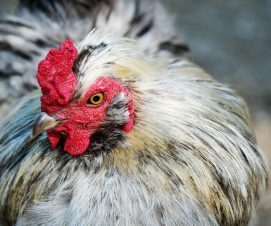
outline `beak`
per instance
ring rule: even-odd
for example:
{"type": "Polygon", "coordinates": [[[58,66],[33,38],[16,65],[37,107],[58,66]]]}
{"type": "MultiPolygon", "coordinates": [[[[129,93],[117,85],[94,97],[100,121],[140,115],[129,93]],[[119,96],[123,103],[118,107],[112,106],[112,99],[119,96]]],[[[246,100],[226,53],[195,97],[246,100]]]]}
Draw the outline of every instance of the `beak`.
{"type": "Polygon", "coordinates": [[[33,126],[32,134],[32,138],[34,138],[43,132],[57,127],[61,122],[61,121],[54,118],[43,112],[37,117],[37,118],[33,126]]]}

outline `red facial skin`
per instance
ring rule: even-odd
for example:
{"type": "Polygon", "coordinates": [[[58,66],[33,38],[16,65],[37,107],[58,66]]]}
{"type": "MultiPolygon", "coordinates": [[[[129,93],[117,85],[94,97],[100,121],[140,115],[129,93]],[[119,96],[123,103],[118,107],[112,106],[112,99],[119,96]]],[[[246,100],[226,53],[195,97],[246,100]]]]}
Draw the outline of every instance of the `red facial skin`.
{"type": "MultiPolygon", "coordinates": [[[[67,136],[64,147],[64,150],[73,156],[81,155],[85,152],[89,145],[91,141],[91,136],[95,130],[99,128],[101,124],[105,119],[107,107],[109,106],[112,100],[118,93],[123,92],[127,95],[129,95],[128,89],[120,84],[119,82],[111,78],[105,77],[100,77],[96,82],[88,91],[80,101],[68,103],[65,107],[60,110],[54,113],[54,117],[59,120],[63,120],[63,123],[58,127],[48,132],[48,137],[51,143],[52,148],[56,148],[56,147],[60,140],[60,132],[63,132],[67,134],[67,136]],[[87,104],[89,98],[93,95],[100,92],[104,92],[104,100],[99,106],[95,107],[87,104]]],[[[133,111],[133,102],[131,97],[128,106],[131,106],[129,110],[130,114],[130,118],[128,122],[122,128],[125,132],[129,132],[133,127],[134,120],[133,111]]]]}
{"type": "Polygon", "coordinates": [[[67,136],[64,146],[64,150],[74,157],[85,153],[91,141],[91,136],[101,125],[105,119],[107,109],[114,97],[122,91],[128,99],[129,121],[122,127],[123,131],[128,132],[132,130],[134,122],[134,106],[132,96],[127,88],[112,78],[108,77],[101,77],[96,80],[95,84],[91,86],[84,96],[84,97],[79,100],[71,100],[76,83],[76,77],[72,70],[73,63],[77,55],[77,51],[70,40],[66,40],[61,46],[59,50],[54,49],[50,51],[45,59],[39,64],[37,77],[43,94],[41,98],[42,111],[46,112],[62,122],[60,126],[47,132],[49,140],[53,149],[56,148],[61,138],[61,133],[65,133],[67,136]],[[94,107],[88,104],[88,100],[91,96],[101,92],[104,94],[104,99],[102,103],[94,107]]]}

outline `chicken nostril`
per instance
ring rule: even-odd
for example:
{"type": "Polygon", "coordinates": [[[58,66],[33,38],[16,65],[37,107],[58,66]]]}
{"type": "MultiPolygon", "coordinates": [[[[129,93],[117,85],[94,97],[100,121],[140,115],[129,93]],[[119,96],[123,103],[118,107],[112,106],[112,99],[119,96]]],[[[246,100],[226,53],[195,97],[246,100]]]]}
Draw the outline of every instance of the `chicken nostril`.
{"type": "Polygon", "coordinates": [[[67,137],[67,133],[65,132],[58,132],[60,133],[62,138],[66,138],[67,137]]]}

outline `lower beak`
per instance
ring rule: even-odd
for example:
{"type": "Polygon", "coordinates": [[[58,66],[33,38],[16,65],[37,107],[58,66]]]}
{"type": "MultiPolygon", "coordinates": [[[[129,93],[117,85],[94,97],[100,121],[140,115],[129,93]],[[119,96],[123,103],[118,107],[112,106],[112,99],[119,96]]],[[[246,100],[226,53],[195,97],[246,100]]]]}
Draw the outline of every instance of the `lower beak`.
{"type": "Polygon", "coordinates": [[[53,117],[52,117],[47,114],[43,112],[37,117],[33,126],[32,134],[32,138],[34,138],[43,132],[57,127],[61,122],[53,117]]]}

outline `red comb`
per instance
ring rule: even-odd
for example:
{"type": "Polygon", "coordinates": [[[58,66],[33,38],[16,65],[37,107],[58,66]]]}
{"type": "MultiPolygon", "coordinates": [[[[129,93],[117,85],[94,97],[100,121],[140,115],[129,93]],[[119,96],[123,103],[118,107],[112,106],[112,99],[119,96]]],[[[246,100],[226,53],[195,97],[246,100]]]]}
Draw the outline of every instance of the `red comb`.
{"type": "Polygon", "coordinates": [[[49,114],[58,110],[64,105],[68,103],[73,94],[76,83],[76,77],[72,69],[73,65],[78,53],[72,41],[68,39],[61,44],[59,49],[54,49],[50,50],[45,59],[40,62],[38,66],[37,77],[38,82],[41,88],[42,93],[41,100],[41,105],[42,111],[46,112],[49,114]]]}

